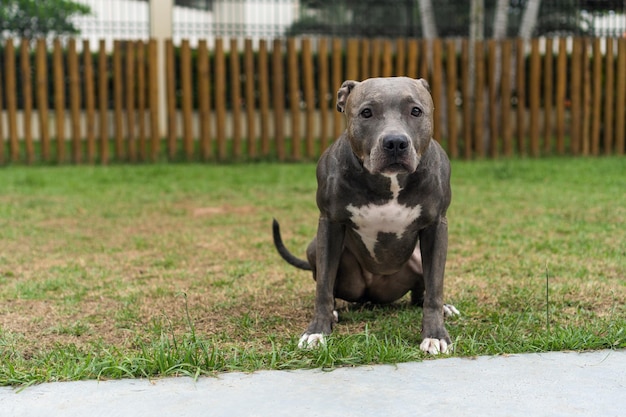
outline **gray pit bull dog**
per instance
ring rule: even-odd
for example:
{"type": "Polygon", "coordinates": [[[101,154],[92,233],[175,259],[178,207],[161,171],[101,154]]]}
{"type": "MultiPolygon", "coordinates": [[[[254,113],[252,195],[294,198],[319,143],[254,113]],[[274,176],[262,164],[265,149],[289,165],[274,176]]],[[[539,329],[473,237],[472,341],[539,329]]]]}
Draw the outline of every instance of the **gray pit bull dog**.
{"type": "Polygon", "coordinates": [[[449,161],[444,150],[433,138],[433,103],[427,81],[403,77],[367,79],[361,82],[347,80],[338,91],[337,110],[346,114],[348,128],[322,155],[317,166],[317,202],[320,212],[317,234],[307,249],[307,261],[297,258],[286,249],[281,239],[278,223],[274,219],[273,228],[274,243],[281,256],[290,264],[301,269],[312,270],[316,285],[314,317],[299,341],[299,347],[313,346],[324,341],[338,318],[335,309],[335,298],[353,302],[392,303],[411,291],[411,303],[423,306],[422,337],[421,350],[434,354],[451,350],[451,340],[444,324],[444,315],[459,314],[455,307],[443,304],[443,288],[448,236],[446,212],[451,200],[449,161]]]}

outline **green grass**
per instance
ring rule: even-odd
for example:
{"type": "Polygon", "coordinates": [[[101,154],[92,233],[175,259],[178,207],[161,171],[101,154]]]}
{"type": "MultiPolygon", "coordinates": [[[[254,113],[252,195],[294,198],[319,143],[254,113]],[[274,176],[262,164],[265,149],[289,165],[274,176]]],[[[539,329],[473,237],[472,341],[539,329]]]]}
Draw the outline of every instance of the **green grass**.
{"type": "MultiPolygon", "coordinates": [[[[11,166],[0,169],[0,385],[25,385],[47,381],[104,378],[212,375],[219,372],[349,366],[419,360],[427,358],[419,349],[421,310],[410,306],[407,298],[388,306],[340,304],[340,321],[325,347],[309,351],[296,349],[297,340],[313,312],[314,285],[308,273],[294,270],[277,256],[271,242],[270,226],[273,216],[281,222],[285,242],[293,252],[302,255],[316,227],[314,164],[230,164],[226,165],[172,164],[96,167],[11,166]]],[[[453,202],[448,214],[450,239],[445,288],[447,301],[456,305],[463,315],[446,321],[458,356],[563,350],[616,349],[626,347],[626,161],[622,158],[553,159],[453,162],[453,202]]]]}

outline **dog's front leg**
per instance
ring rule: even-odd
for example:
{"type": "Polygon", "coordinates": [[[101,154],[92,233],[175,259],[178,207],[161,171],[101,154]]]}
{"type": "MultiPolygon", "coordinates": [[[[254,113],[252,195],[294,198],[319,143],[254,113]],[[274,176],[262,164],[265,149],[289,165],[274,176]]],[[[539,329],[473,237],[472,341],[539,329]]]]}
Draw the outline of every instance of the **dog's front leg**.
{"type": "Polygon", "coordinates": [[[324,342],[324,335],[330,335],[335,318],[333,314],[334,306],[334,294],[335,282],[340,261],[342,255],[345,232],[345,227],[341,224],[322,216],[319,221],[317,236],[316,265],[316,290],[314,315],[313,319],[299,341],[298,347],[311,347],[324,342]]]}
{"type": "Polygon", "coordinates": [[[421,350],[432,354],[447,353],[451,347],[451,340],[445,327],[443,313],[443,289],[448,240],[448,234],[447,221],[445,217],[441,217],[438,221],[423,230],[420,234],[420,247],[422,255],[425,291],[423,306],[422,337],[421,350]]]}

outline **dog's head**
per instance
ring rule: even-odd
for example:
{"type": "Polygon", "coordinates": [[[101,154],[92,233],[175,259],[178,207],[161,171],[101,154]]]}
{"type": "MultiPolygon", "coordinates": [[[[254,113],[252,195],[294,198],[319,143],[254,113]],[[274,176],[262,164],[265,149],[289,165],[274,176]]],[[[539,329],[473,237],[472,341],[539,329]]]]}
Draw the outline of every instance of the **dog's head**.
{"type": "Polygon", "coordinates": [[[372,78],[360,82],[349,80],[344,82],[338,91],[337,100],[337,110],[346,114],[347,122],[347,135],[354,153],[370,173],[411,173],[415,171],[422,155],[430,143],[433,133],[433,103],[428,84],[425,80],[402,77],[392,77],[390,78],[372,78]]]}

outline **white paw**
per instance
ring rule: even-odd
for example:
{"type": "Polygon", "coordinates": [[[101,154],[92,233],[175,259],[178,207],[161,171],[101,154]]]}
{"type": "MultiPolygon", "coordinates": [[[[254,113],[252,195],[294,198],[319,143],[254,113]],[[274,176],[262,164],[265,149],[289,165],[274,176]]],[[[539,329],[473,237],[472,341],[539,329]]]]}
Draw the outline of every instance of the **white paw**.
{"type": "Polygon", "coordinates": [[[333,312],[334,322],[337,323],[339,322],[339,315],[337,311],[338,310],[333,310],[333,312]]]}
{"type": "Polygon", "coordinates": [[[455,316],[460,314],[459,310],[453,305],[449,304],[444,304],[443,307],[443,311],[444,317],[450,317],[455,316]]]}
{"type": "Polygon", "coordinates": [[[448,345],[448,343],[443,339],[425,338],[420,345],[420,349],[423,351],[433,355],[436,355],[440,353],[445,353],[443,354],[451,353],[452,349],[452,345],[448,345]]]}
{"type": "Polygon", "coordinates": [[[312,334],[304,333],[300,339],[297,347],[302,349],[306,348],[308,349],[317,347],[319,345],[325,345],[325,339],[323,333],[316,333],[312,334]]]}

